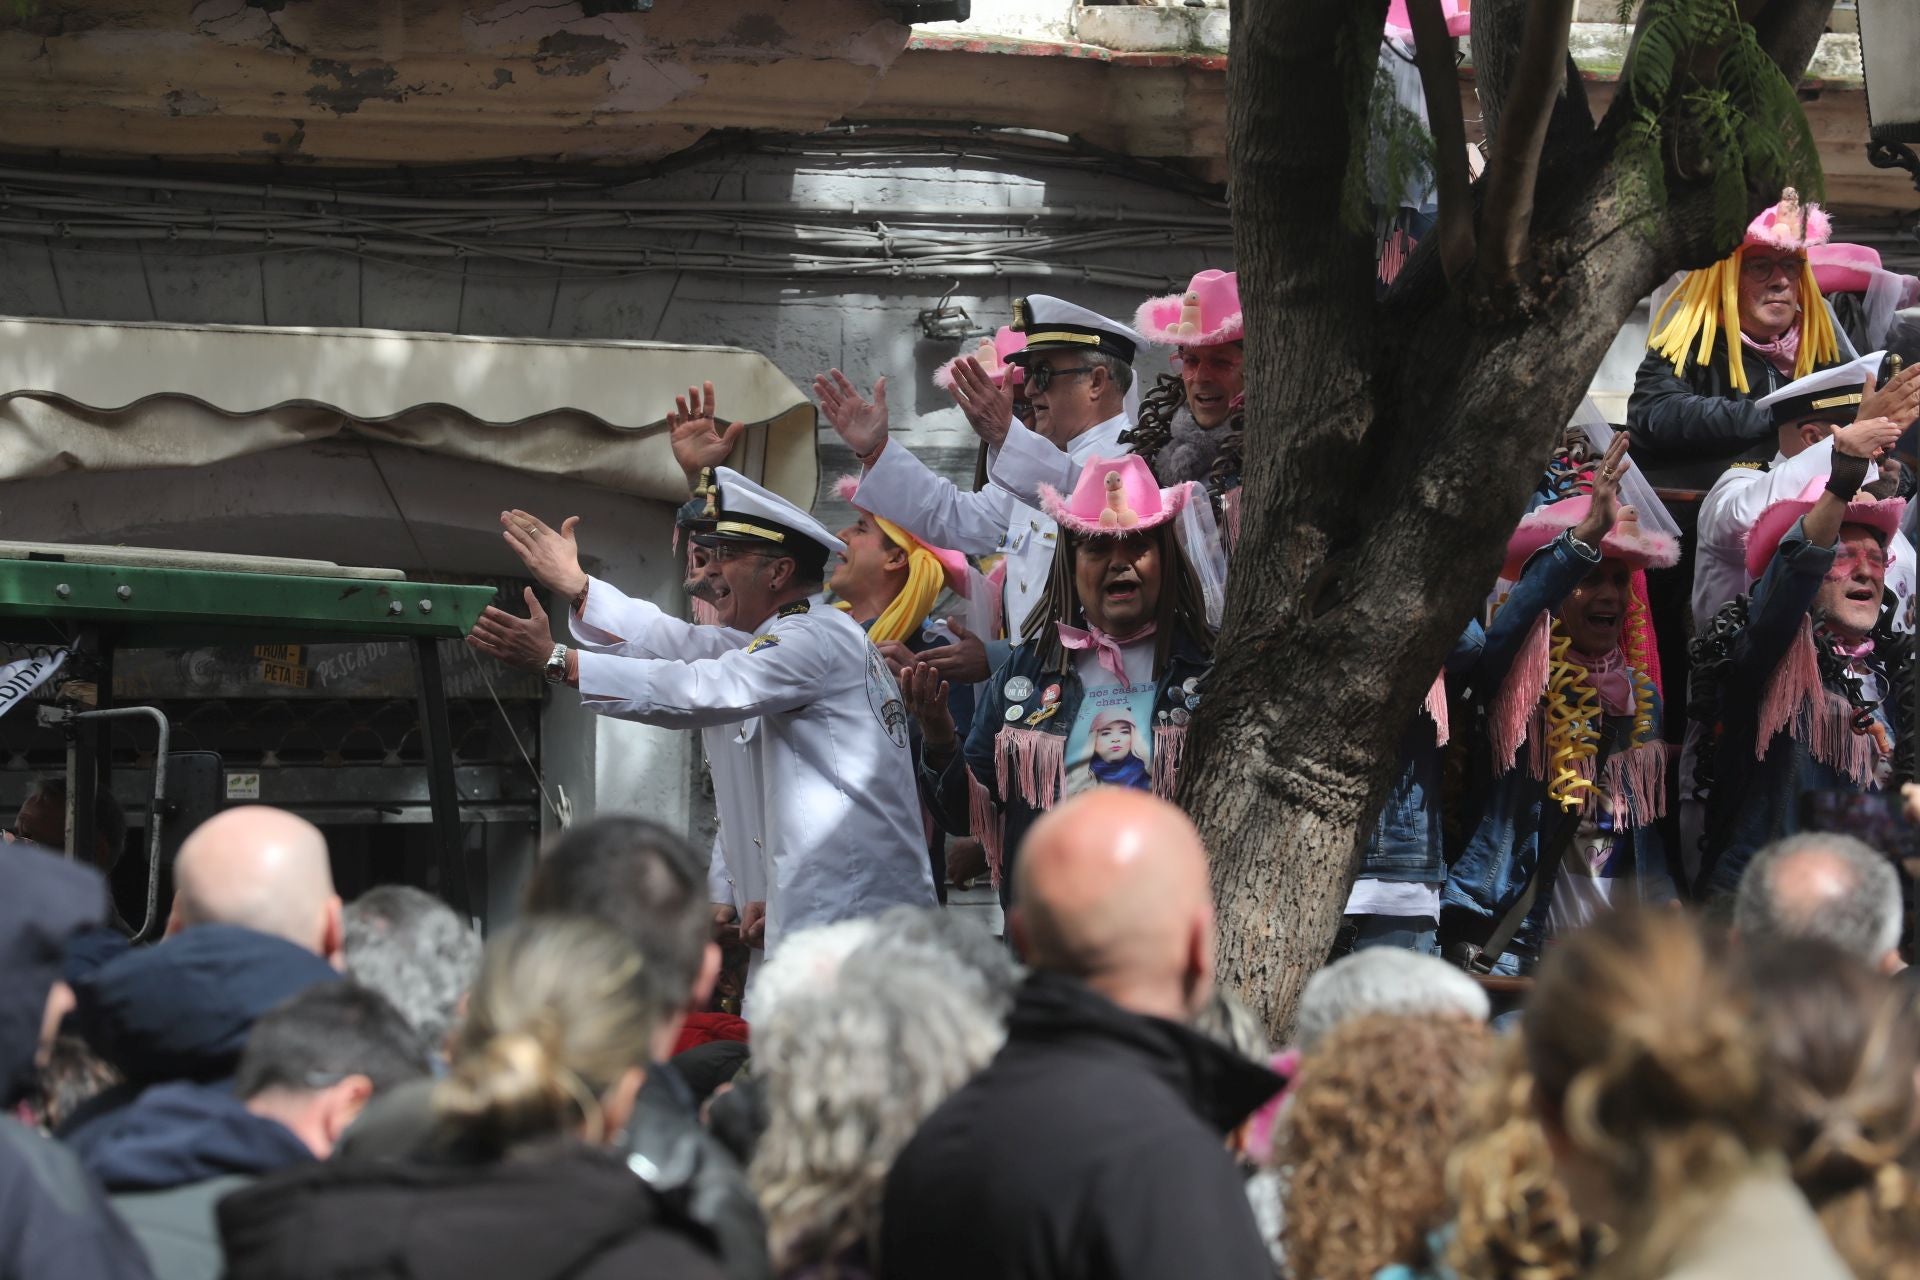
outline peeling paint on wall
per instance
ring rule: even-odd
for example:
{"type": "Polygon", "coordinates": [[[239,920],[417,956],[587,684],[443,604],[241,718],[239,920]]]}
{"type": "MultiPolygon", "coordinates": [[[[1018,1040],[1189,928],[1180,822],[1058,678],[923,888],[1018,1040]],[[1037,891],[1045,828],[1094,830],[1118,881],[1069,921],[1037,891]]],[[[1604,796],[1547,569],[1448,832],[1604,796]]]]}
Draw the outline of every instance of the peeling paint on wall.
{"type": "Polygon", "coordinates": [[[561,31],[549,34],[540,40],[534,64],[535,71],[542,76],[560,75],[577,76],[588,74],[604,64],[619,58],[626,50],[626,46],[606,36],[561,31]]]}
{"type": "Polygon", "coordinates": [[[369,99],[398,102],[404,100],[404,94],[393,86],[399,75],[392,66],[375,66],[356,71],[349,63],[326,59],[314,59],[309,65],[309,72],[316,77],[332,78],[334,85],[315,85],[307,91],[306,97],[313,105],[330,109],[339,115],[353,114],[369,99]]]}

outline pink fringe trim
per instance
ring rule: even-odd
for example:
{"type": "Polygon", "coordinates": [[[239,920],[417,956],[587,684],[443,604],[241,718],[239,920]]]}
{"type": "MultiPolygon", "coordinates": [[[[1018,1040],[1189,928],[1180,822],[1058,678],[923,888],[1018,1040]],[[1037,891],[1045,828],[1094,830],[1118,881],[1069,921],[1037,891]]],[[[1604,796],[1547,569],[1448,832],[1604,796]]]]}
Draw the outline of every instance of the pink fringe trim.
{"type": "Polygon", "coordinates": [[[1542,612],[1524,642],[1506,679],[1496,694],[1490,709],[1490,734],[1495,773],[1503,773],[1512,768],[1522,741],[1547,684],[1550,662],[1550,614],[1542,612]]]}
{"type": "Polygon", "coordinates": [[[1232,552],[1241,536],[1241,507],[1242,487],[1237,486],[1222,495],[1222,506],[1224,518],[1223,534],[1227,551],[1232,552]]]}
{"type": "Polygon", "coordinates": [[[1755,759],[1763,759],[1775,736],[1784,731],[1808,746],[1814,758],[1842,772],[1862,788],[1877,788],[1878,751],[1873,738],[1853,731],[1851,706],[1844,697],[1828,689],[1821,683],[1809,619],[1802,619],[1801,628],[1770,681],[1763,700],[1755,744],[1755,759]]]}
{"type": "Polygon", "coordinates": [[[996,735],[996,764],[998,788],[1003,798],[1017,792],[1028,808],[1044,811],[1057,803],[1064,786],[1064,756],[1066,736],[1033,729],[1006,727],[996,735]]]}
{"type": "Polygon", "coordinates": [[[1178,774],[1188,726],[1155,725],[1152,768],[1152,788],[1155,794],[1169,801],[1175,800],[1178,774]]]}
{"type": "Polygon", "coordinates": [[[987,859],[993,885],[998,888],[1002,881],[1004,862],[1003,823],[992,794],[968,769],[966,774],[969,802],[969,833],[980,842],[987,859]]]}
{"type": "Polygon", "coordinates": [[[1664,740],[1656,739],[1613,754],[1605,764],[1600,782],[1612,805],[1615,829],[1634,829],[1644,827],[1664,817],[1667,811],[1666,779],[1668,748],[1664,740]]]}
{"type": "Polygon", "coordinates": [[[1444,747],[1450,742],[1450,727],[1446,685],[1444,673],[1437,675],[1426,696],[1422,709],[1436,726],[1437,745],[1444,747]]]}

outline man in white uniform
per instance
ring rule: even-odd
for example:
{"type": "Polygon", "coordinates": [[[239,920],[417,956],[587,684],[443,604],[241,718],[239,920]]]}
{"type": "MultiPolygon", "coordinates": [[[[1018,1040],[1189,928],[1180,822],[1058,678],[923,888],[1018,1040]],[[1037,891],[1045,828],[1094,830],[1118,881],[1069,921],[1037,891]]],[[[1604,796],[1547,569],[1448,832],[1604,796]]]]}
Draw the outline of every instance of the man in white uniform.
{"type": "Polygon", "coordinates": [[[891,675],[857,623],[822,602],[825,560],[843,545],[805,511],[722,466],[705,494],[711,529],[692,536],[712,554],[700,573],[718,625],[700,626],[675,619],[581,572],[571,546],[551,549],[548,539],[571,541],[572,523],[558,533],[528,516],[507,537],[534,545],[562,567],[539,576],[571,599],[581,624],[651,658],[552,644],[548,620],[530,589],[528,619],[488,608],[468,640],[479,651],[577,688],[591,710],[664,727],[695,728],[742,723],[745,763],[758,777],[758,809],[767,867],[765,949],[771,955],[784,933],[909,905],[935,902],[922,832],[903,704],[891,675]]]}
{"type": "MultiPolygon", "coordinates": [[[[1836,431],[1874,439],[1887,448],[1914,419],[1916,407],[1904,399],[1893,403],[1894,415],[1855,420],[1886,353],[1876,352],[1795,380],[1757,401],[1758,407],[1770,413],[1778,435],[1779,450],[1769,464],[1732,466],[1718,478],[1700,507],[1691,609],[1696,635],[1704,631],[1722,606],[1748,590],[1744,548],[1750,531],[1767,506],[1798,497],[1810,481],[1830,474],[1836,431]]],[[[1888,548],[1890,561],[1885,582],[1901,603],[1894,620],[1895,628],[1906,630],[1905,606],[1914,589],[1914,551],[1903,535],[1896,533],[1888,548]]],[[[1868,483],[1873,484],[1879,472],[1870,466],[1868,483]]],[[[1887,404],[1887,397],[1878,397],[1874,405],[1887,404]]]]}
{"type": "MultiPolygon", "coordinates": [[[[838,369],[814,383],[826,418],[864,465],[854,504],[896,524],[925,541],[972,555],[1004,554],[1007,567],[1003,595],[1010,644],[1020,644],[1031,611],[1046,587],[1057,535],[1055,523],[1038,509],[1038,492],[1016,493],[994,482],[978,492],[966,492],[932,471],[904,447],[889,445],[884,377],[876,383],[870,403],[838,369]]],[[[1125,325],[1060,299],[1038,295],[1016,300],[1014,329],[1026,334],[1027,346],[1007,358],[1025,369],[1025,388],[1034,419],[1032,432],[1012,418],[1010,393],[994,385],[968,356],[955,364],[954,383],[972,426],[988,442],[991,476],[1001,442],[1037,433],[1076,468],[1093,456],[1116,457],[1129,452],[1117,439],[1132,423],[1123,408],[1133,380],[1132,361],[1146,340],[1125,325]]],[[[990,645],[978,672],[948,673],[950,680],[978,681],[1005,660],[1006,649],[990,645]]]]}

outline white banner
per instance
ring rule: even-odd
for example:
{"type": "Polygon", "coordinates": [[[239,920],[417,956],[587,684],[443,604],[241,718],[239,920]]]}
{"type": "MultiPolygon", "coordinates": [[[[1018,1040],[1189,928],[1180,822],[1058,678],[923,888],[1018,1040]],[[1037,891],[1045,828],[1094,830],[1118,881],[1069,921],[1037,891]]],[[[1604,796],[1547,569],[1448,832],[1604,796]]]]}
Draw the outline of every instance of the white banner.
{"type": "Polygon", "coordinates": [[[0,717],[5,715],[59,670],[69,654],[66,649],[56,649],[0,666],[0,717]]]}

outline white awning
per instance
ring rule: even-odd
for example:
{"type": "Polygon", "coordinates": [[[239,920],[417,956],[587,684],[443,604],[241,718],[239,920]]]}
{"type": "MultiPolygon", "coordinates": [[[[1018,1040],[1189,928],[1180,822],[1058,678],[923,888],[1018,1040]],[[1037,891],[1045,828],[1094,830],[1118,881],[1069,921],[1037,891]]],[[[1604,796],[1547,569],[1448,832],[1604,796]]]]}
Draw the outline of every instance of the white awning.
{"type": "Polygon", "coordinates": [[[818,485],[811,400],[764,356],[739,348],[608,341],[566,342],[372,330],[126,323],[0,317],[0,479],[18,479],[70,470],[111,471],[203,466],[247,454],[335,436],[364,438],[537,473],[562,476],[653,499],[677,502],[687,496],[684,479],[670,452],[664,419],[676,396],[706,380],[714,382],[721,418],[753,424],[732,463],[796,503],[810,505],[818,485]]]}

